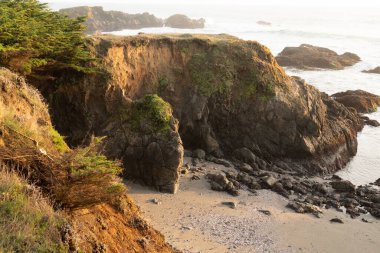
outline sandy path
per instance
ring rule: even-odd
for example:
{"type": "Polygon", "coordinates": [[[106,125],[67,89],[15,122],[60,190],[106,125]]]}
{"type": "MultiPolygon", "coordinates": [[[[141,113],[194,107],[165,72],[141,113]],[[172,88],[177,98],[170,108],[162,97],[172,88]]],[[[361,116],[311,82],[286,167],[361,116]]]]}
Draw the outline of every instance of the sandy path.
{"type": "Polygon", "coordinates": [[[175,195],[158,193],[148,188],[128,182],[129,193],[141,208],[145,218],[157,229],[162,232],[173,246],[185,252],[205,252],[216,253],[229,252],[233,253],[290,252],[305,252],[310,253],[317,252],[326,253],[353,252],[380,253],[380,222],[370,217],[366,218],[374,222],[370,224],[362,222],[360,218],[353,220],[346,215],[335,211],[325,210],[323,217],[319,219],[311,215],[297,214],[286,208],[287,200],[271,191],[261,190],[256,197],[248,191],[241,191],[240,197],[233,197],[223,192],[211,191],[209,185],[203,175],[209,171],[229,170],[223,166],[205,162],[203,166],[204,171],[195,173],[202,179],[198,180],[190,180],[194,173],[190,173],[181,177],[181,184],[179,192],[175,195]],[[331,224],[329,220],[336,217],[341,218],[345,224],[331,224]],[[237,203],[237,208],[233,209],[220,203],[230,201],[237,203]],[[273,214],[268,216],[260,212],[261,209],[268,210],[273,214]],[[151,202],[151,198],[160,200],[161,204],[157,205],[151,202]]]}

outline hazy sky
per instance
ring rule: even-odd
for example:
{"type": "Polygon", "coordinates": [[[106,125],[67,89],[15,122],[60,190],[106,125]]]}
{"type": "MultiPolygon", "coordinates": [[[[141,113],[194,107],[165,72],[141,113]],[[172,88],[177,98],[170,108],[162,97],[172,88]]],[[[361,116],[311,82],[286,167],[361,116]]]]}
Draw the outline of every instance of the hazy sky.
{"type": "MultiPolygon", "coordinates": [[[[123,0],[95,0],[94,3],[98,4],[102,2],[107,3],[116,2],[123,3],[141,3],[145,4],[154,3],[154,4],[161,3],[183,4],[188,3],[205,3],[226,4],[230,3],[236,5],[236,4],[265,5],[313,5],[322,6],[320,5],[329,6],[333,5],[336,6],[374,6],[380,6],[380,0],[131,0],[127,1],[123,0]]],[[[40,1],[52,3],[75,2],[70,0],[42,0],[40,1]]],[[[83,1],[87,4],[93,1],[83,1]]],[[[81,5],[81,1],[75,1],[80,5],[81,5]]]]}

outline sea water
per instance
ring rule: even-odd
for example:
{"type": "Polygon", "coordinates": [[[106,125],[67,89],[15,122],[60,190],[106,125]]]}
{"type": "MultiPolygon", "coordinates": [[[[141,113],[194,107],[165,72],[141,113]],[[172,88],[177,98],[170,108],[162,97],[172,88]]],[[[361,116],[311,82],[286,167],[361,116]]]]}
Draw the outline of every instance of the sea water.
{"type": "MultiPolygon", "coordinates": [[[[363,61],[353,66],[340,71],[306,71],[286,68],[286,72],[290,75],[300,76],[310,84],[329,94],[349,90],[360,89],[380,95],[380,75],[362,73],[362,70],[370,69],[380,65],[380,6],[330,6],[263,5],[259,5],[245,1],[224,1],[207,4],[208,1],[194,3],[190,1],[165,2],[154,3],[145,1],[128,3],[127,1],[81,1],[80,5],[102,5],[105,10],[118,10],[130,13],[150,12],[158,17],[164,18],[177,13],[185,14],[193,18],[206,18],[206,28],[193,30],[166,28],[149,28],[137,30],[125,30],[112,33],[119,35],[134,35],[140,32],[151,33],[207,33],[214,34],[225,33],[233,35],[245,40],[255,40],[269,47],[275,56],[286,46],[298,46],[305,43],[329,48],[339,53],[350,52],[358,54],[363,61]],[[260,20],[270,22],[272,26],[265,26],[257,24],[260,20]]],[[[366,126],[358,136],[359,145],[358,152],[346,168],[336,174],[358,185],[373,182],[380,177],[380,128],[366,126]]],[[[51,8],[56,9],[67,7],[77,6],[79,2],[69,1],[52,1],[51,8]]],[[[371,118],[380,121],[380,112],[367,115],[371,118]]]]}

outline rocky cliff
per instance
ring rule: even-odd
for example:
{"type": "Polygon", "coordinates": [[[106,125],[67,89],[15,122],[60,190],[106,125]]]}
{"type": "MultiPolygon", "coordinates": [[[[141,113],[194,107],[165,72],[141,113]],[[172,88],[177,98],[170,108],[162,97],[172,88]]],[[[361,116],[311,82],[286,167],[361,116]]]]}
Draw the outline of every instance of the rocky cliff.
{"type": "MultiPolygon", "coordinates": [[[[61,131],[71,138],[71,144],[80,143],[88,133],[108,136],[108,155],[124,159],[126,174],[139,175],[146,173],[144,181],[159,188],[174,191],[178,171],[182,162],[182,141],[185,148],[190,149],[202,148],[210,155],[218,157],[231,157],[234,151],[244,148],[261,159],[260,166],[275,167],[310,174],[333,172],[343,167],[357,151],[356,133],[362,128],[362,121],[356,112],[348,109],[298,78],[288,77],[267,48],[254,41],[243,41],[227,35],[141,35],[133,37],[94,37],[90,39],[94,53],[100,59],[105,70],[103,74],[88,75],[82,74],[66,74],[55,80],[56,86],[50,85],[47,92],[55,120],[61,131]],[[157,99],[162,101],[153,106],[153,110],[169,112],[165,117],[163,128],[152,127],[155,118],[136,122],[135,104],[144,103],[148,94],[158,94],[157,99]],[[164,100],[171,105],[173,117],[166,108],[164,100]],[[168,174],[173,179],[169,182],[164,182],[168,174]],[[153,182],[163,182],[158,185],[153,182]]],[[[150,105],[144,109],[144,115],[152,109],[150,105]]]]}
{"type": "Polygon", "coordinates": [[[161,234],[153,229],[142,219],[136,206],[125,194],[124,185],[116,184],[120,180],[106,172],[112,162],[94,154],[87,148],[79,148],[72,150],[67,146],[63,137],[53,128],[47,106],[39,92],[25,82],[24,78],[4,68],[0,68],[0,209],[0,252],[11,252],[169,252],[178,252],[168,245],[161,234]]]}
{"type": "Polygon", "coordinates": [[[82,6],[64,9],[61,9],[59,12],[71,18],[83,17],[87,18],[85,24],[87,27],[87,33],[90,34],[105,32],[117,31],[125,29],[138,29],[152,27],[161,27],[165,26],[169,27],[187,29],[204,28],[205,21],[204,19],[194,20],[184,15],[177,14],[165,19],[158,18],[153,15],[148,13],[136,14],[130,14],[119,11],[106,11],[100,6],[91,7],[87,6],[82,6]]]}

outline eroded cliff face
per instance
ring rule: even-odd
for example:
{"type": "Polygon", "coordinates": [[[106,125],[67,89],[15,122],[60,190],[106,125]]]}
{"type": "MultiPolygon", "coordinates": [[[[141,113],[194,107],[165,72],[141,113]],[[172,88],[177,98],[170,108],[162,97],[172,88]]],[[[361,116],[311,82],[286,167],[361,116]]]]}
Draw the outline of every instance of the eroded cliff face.
{"type": "MultiPolygon", "coordinates": [[[[119,180],[106,174],[108,160],[100,160],[86,164],[85,161],[93,161],[100,158],[95,156],[78,156],[78,151],[72,150],[67,146],[62,136],[53,128],[47,106],[39,92],[28,84],[22,77],[4,68],[0,68],[0,196],[0,223],[1,251],[10,252],[158,252],[178,252],[165,242],[164,237],[143,220],[135,203],[126,196],[124,188],[116,195],[121,186],[116,184],[119,180]],[[75,166],[75,162],[80,162],[81,172],[75,166]],[[109,183],[105,185],[99,181],[104,179],[109,183]],[[102,167],[96,172],[97,163],[102,167]]],[[[167,110],[164,119],[171,120],[171,112],[167,110]]],[[[83,149],[84,153],[89,154],[90,149],[83,149]]]]}
{"type": "MultiPolygon", "coordinates": [[[[311,174],[331,172],[343,167],[356,152],[357,146],[356,134],[362,127],[362,122],[356,113],[339,104],[300,79],[287,76],[266,47],[252,41],[243,41],[227,35],[142,35],[132,37],[95,37],[90,39],[94,51],[106,70],[107,75],[88,75],[63,77],[58,80],[59,87],[50,98],[57,124],[66,135],[70,136],[73,143],[77,143],[89,133],[108,136],[112,140],[120,140],[118,132],[106,127],[117,118],[122,107],[149,94],[157,94],[170,104],[173,110],[173,115],[179,122],[179,134],[176,138],[182,139],[184,146],[189,149],[202,148],[209,154],[219,157],[224,156],[230,157],[234,150],[246,147],[257,156],[271,164],[275,164],[287,170],[297,169],[311,174]],[[76,115],[69,115],[74,111],[76,115]]],[[[124,159],[127,172],[131,159],[129,152],[109,148],[109,154],[124,159]]],[[[116,144],[128,147],[132,145],[128,142],[111,141],[110,148],[116,144]]],[[[178,140],[173,147],[178,150],[182,143],[178,140]]],[[[143,155],[140,161],[152,159],[143,155]]],[[[139,138],[146,139],[144,134],[136,134],[139,138]]],[[[159,153],[166,153],[161,144],[159,153]]],[[[173,141],[173,137],[168,137],[165,142],[173,141]]],[[[167,159],[161,159],[165,165],[167,159]]],[[[178,166],[181,159],[176,159],[178,166]]],[[[175,133],[175,125],[171,128],[175,133]]]]}

